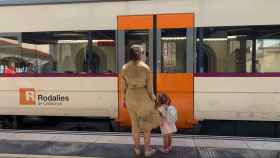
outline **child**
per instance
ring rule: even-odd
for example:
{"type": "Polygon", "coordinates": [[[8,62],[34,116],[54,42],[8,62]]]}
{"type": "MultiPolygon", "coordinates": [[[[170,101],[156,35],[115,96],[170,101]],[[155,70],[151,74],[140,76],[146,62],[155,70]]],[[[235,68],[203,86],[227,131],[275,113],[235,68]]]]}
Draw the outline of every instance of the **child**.
{"type": "Polygon", "coordinates": [[[171,105],[171,100],[166,94],[162,93],[158,95],[158,99],[157,108],[159,110],[161,117],[161,121],[160,126],[161,132],[163,135],[164,148],[160,150],[164,153],[168,153],[171,151],[172,137],[172,133],[176,133],[177,131],[176,125],[175,124],[177,120],[177,112],[175,107],[171,105]]]}

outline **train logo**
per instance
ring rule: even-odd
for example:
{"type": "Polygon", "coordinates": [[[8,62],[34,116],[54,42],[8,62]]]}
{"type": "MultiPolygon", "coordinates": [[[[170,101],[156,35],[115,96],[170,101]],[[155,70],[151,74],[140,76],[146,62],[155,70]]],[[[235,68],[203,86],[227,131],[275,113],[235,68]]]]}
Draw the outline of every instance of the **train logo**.
{"type": "Polygon", "coordinates": [[[36,101],[36,96],[35,89],[33,88],[21,88],[19,89],[20,99],[20,105],[35,105],[36,101]]]}

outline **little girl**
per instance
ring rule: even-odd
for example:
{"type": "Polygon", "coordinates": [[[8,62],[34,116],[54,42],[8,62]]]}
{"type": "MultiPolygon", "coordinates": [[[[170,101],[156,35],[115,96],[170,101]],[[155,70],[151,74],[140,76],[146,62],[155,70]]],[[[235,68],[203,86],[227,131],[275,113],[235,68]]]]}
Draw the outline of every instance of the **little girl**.
{"type": "Polygon", "coordinates": [[[172,133],[176,133],[177,131],[176,125],[175,125],[177,118],[177,114],[176,109],[175,107],[171,105],[171,100],[166,94],[162,93],[161,92],[158,96],[158,98],[157,109],[159,110],[161,117],[161,121],[160,126],[161,132],[163,135],[164,148],[160,150],[164,153],[168,153],[171,151],[172,137],[172,133]]]}

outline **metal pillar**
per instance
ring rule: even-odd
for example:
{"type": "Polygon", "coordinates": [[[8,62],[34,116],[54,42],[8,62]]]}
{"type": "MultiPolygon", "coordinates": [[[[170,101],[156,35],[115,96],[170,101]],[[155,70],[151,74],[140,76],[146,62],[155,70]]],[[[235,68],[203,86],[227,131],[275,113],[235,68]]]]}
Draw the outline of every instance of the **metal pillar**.
{"type": "Polygon", "coordinates": [[[153,30],[149,30],[148,45],[148,52],[149,50],[148,55],[149,55],[148,57],[148,61],[150,61],[146,63],[149,65],[149,66],[152,72],[156,71],[154,69],[154,63],[153,65],[154,61],[154,50],[155,52],[154,45],[154,39],[156,39],[152,36],[154,36],[154,30],[152,29],[153,30]]]}
{"type": "Polygon", "coordinates": [[[118,72],[121,72],[119,71],[123,68],[122,67],[125,63],[125,31],[120,30],[118,31],[117,32],[117,41],[116,43],[117,47],[116,45],[117,49],[117,54],[116,52],[117,56],[116,60],[117,68],[118,72]]]}
{"type": "Polygon", "coordinates": [[[157,54],[156,59],[157,57],[156,64],[157,71],[159,74],[162,70],[162,61],[163,61],[162,57],[162,53],[161,38],[161,29],[160,29],[158,30],[157,31],[157,35],[156,39],[157,39],[156,45],[157,49],[156,54],[157,54]]]}
{"type": "Polygon", "coordinates": [[[194,46],[194,30],[192,29],[187,29],[186,34],[187,39],[186,44],[186,68],[186,72],[190,73],[194,72],[194,49],[195,51],[194,46]]]}
{"type": "Polygon", "coordinates": [[[157,47],[158,41],[159,40],[161,39],[158,39],[157,22],[157,16],[155,15],[153,15],[153,25],[152,36],[150,38],[150,43],[151,41],[152,45],[150,45],[150,48],[152,53],[149,53],[149,56],[153,57],[152,58],[150,65],[152,66],[153,78],[153,87],[155,93],[157,90],[157,72],[158,68],[157,70],[158,54],[159,53],[158,50],[159,48],[157,47]]]}
{"type": "Polygon", "coordinates": [[[93,61],[92,46],[92,33],[90,32],[88,32],[88,41],[86,51],[86,61],[87,67],[86,65],[87,71],[88,72],[92,72],[93,70],[93,66],[92,59],[93,61]]]}
{"type": "Polygon", "coordinates": [[[197,44],[197,32],[196,28],[193,28],[193,58],[192,56],[193,60],[193,72],[197,72],[197,55],[198,57],[197,52],[197,46],[196,48],[197,44]]]}
{"type": "Polygon", "coordinates": [[[198,31],[198,36],[199,40],[198,44],[197,57],[197,66],[198,64],[197,72],[204,72],[204,58],[203,45],[204,29],[205,28],[199,28],[198,31]]]}
{"type": "Polygon", "coordinates": [[[241,52],[240,56],[241,60],[240,58],[240,64],[238,68],[238,72],[244,72],[242,73],[246,72],[246,54],[247,50],[246,45],[246,37],[241,37],[240,40],[240,54],[241,52]]]}
{"type": "Polygon", "coordinates": [[[252,39],[252,72],[257,72],[256,67],[256,39],[254,36],[252,39]]]}

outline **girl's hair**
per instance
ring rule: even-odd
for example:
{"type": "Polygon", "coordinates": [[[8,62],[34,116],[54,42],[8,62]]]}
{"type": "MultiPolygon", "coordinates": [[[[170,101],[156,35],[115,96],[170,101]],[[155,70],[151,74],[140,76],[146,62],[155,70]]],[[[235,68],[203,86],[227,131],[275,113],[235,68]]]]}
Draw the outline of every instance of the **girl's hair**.
{"type": "Polygon", "coordinates": [[[167,94],[163,93],[159,93],[158,97],[157,98],[157,102],[156,106],[157,108],[161,106],[163,104],[170,105],[171,104],[171,100],[169,96],[167,94]]]}
{"type": "Polygon", "coordinates": [[[141,60],[141,53],[143,52],[143,48],[139,45],[132,45],[129,50],[129,60],[130,60],[134,61],[141,60]]]}

